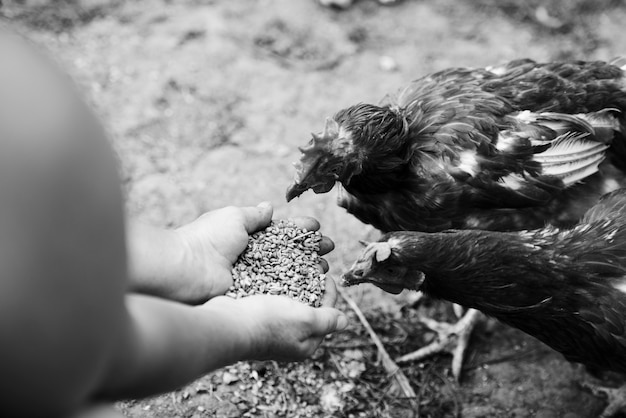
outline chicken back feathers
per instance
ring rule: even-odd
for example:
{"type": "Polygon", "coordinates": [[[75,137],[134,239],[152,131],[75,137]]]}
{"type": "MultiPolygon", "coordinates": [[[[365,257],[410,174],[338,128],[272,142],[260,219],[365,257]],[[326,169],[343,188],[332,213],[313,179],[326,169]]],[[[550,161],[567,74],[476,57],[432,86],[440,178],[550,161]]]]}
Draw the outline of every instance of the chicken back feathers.
{"type": "Polygon", "coordinates": [[[409,232],[394,232],[386,234],[378,241],[369,245],[342,279],[345,285],[369,282],[385,289],[397,292],[404,288],[420,290],[430,295],[480,310],[539,339],[561,353],[570,361],[579,362],[596,369],[626,373],[626,189],[620,189],[605,196],[585,214],[582,220],[570,229],[561,229],[550,226],[538,230],[515,232],[460,230],[435,233],[409,232]]]}
{"type": "Polygon", "coordinates": [[[539,64],[529,60],[518,60],[499,67],[483,69],[449,69],[415,80],[395,97],[387,97],[381,105],[358,104],[342,110],[327,120],[326,128],[303,148],[294,183],[287,190],[287,200],[292,199],[309,189],[322,193],[331,190],[336,182],[342,183],[338,203],[361,220],[383,231],[400,230],[439,231],[447,228],[509,230],[541,227],[547,222],[558,225],[571,225],[604,193],[620,186],[626,161],[626,147],[624,140],[626,97],[623,62],[566,62],[539,64]]]}

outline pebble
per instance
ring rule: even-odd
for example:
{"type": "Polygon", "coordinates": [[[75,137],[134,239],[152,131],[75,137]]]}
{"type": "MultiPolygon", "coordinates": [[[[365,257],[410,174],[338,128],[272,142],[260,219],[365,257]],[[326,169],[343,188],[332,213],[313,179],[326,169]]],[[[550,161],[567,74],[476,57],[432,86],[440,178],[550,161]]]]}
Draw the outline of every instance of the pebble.
{"type": "Polygon", "coordinates": [[[381,56],[379,59],[379,66],[383,71],[392,72],[398,70],[399,67],[396,60],[393,58],[389,56],[381,56]]]}

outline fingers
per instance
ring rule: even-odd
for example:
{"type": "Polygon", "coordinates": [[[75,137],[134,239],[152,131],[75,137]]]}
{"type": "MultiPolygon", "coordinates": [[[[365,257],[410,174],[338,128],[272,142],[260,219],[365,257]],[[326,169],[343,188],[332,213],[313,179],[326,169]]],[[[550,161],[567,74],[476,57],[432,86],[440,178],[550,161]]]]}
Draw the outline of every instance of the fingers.
{"type": "Polygon", "coordinates": [[[318,267],[321,273],[326,273],[329,269],[329,265],[326,259],[320,258],[318,263],[318,267]]]}
{"type": "MultiPolygon", "coordinates": [[[[301,217],[294,217],[289,219],[296,224],[300,228],[305,229],[309,231],[316,231],[320,229],[320,223],[315,218],[303,216],[301,217]]],[[[329,237],[323,236],[320,242],[320,249],[319,254],[322,255],[326,254],[330,252],[335,248],[335,244],[329,237]]]]}
{"type": "Polygon", "coordinates": [[[313,330],[312,334],[315,336],[323,336],[330,333],[344,330],[348,325],[348,320],[344,313],[334,308],[322,307],[316,309],[315,321],[313,325],[313,330]]]}
{"type": "Polygon", "coordinates": [[[320,242],[320,247],[319,254],[322,255],[326,254],[332,251],[335,247],[335,245],[333,241],[329,238],[325,236],[323,236],[321,241],[320,242]]]}
{"type": "Polygon", "coordinates": [[[337,301],[338,297],[338,293],[335,281],[330,277],[326,275],[325,282],[325,292],[322,301],[322,307],[334,307],[337,301]]]}
{"type": "Polygon", "coordinates": [[[268,226],[272,218],[273,210],[271,203],[267,202],[262,202],[255,207],[242,207],[240,209],[244,216],[244,223],[247,233],[251,234],[268,226]]]}

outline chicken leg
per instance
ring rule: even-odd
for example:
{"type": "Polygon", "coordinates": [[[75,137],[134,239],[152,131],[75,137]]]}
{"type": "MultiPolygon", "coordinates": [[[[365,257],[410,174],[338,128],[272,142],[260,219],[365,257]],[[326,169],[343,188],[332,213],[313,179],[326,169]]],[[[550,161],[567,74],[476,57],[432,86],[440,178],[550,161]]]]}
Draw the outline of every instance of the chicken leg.
{"type": "Polygon", "coordinates": [[[436,353],[445,352],[452,354],[452,373],[456,381],[459,380],[465,352],[473,329],[479,317],[480,312],[474,309],[469,309],[459,321],[453,324],[443,322],[439,322],[429,318],[421,317],[420,321],[439,335],[429,344],[412,353],[407,354],[395,360],[399,363],[404,363],[423,359],[436,353]]]}

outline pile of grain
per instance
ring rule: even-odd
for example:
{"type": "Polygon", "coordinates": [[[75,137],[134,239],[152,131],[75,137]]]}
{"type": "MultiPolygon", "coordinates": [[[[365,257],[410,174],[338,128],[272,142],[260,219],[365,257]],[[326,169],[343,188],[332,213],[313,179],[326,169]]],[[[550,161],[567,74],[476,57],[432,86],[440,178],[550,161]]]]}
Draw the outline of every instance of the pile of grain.
{"type": "Polygon", "coordinates": [[[319,269],[319,255],[321,235],[318,231],[308,231],[300,228],[292,222],[287,220],[274,221],[264,230],[255,233],[250,236],[246,250],[239,257],[232,271],[234,282],[226,295],[237,298],[258,294],[284,295],[314,307],[319,307],[325,290],[324,284],[325,276],[319,269]]]}

